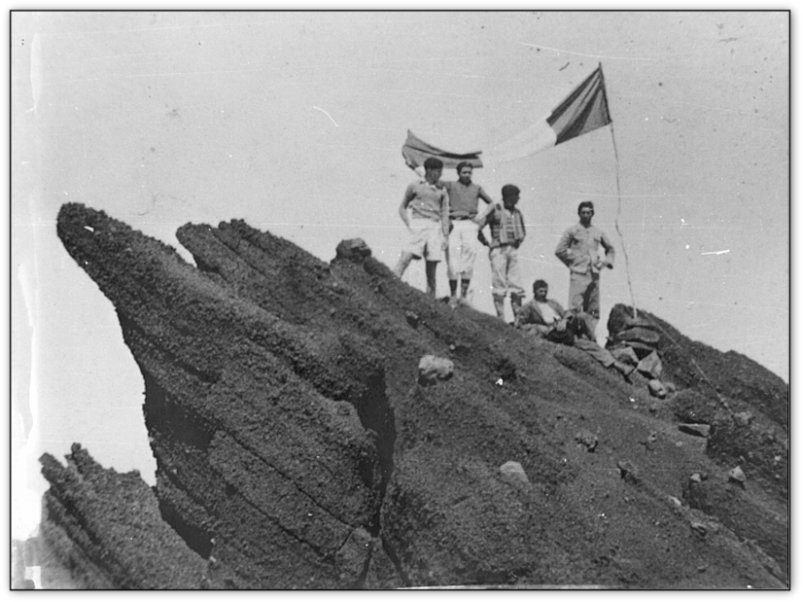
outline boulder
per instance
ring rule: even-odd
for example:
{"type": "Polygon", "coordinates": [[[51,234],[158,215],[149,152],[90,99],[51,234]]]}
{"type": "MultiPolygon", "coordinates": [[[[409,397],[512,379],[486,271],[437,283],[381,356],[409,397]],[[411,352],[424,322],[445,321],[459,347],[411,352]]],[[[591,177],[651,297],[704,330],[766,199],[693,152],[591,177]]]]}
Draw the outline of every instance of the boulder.
{"type": "Polygon", "coordinates": [[[620,331],[615,335],[617,340],[624,341],[636,341],[653,346],[658,344],[660,340],[660,335],[653,330],[641,327],[633,327],[620,331]]]}
{"type": "Polygon", "coordinates": [[[666,390],[662,382],[658,379],[653,379],[649,381],[648,386],[649,393],[653,396],[662,399],[666,398],[666,390]]]}
{"type": "Polygon", "coordinates": [[[588,452],[594,452],[598,444],[598,438],[592,432],[587,429],[582,429],[576,434],[574,438],[577,443],[583,445],[588,452]]]}
{"type": "Polygon", "coordinates": [[[432,355],[425,355],[420,359],[418,367],[418,382],[422,385],[431,385],[435,384],[439,381],[444,381],[449,379],[453,376],[454,370],[454,363],[450,360],[432,355]]]}
{"type": "Polygon", "coordinates": [[[371,249],[370,249],[363,239],[359,238],[342,240],[336,247],[336,258],[341,259],[355,260],[359,261],[372,255],[371,249]]]}
{"type": "Polygon", "coordinates": [[[529,483],[529,480],[523,468],[520,463],[513,461],[508,461],[499,467],[500,472],[505,475],[513,478],[523,483],[529,483]]]}
{"type": "Polygon", "coordinates": [[[682,432],[692,435],[705,438],[709,436],[711,428],[710,425],[705,424],[693,423],[684,423],[678,425],[678,429],[682,432]]]}
{"type": "Polygon", "coordinates": [[[620,477],[628,483],[633,484],[638,484],[641,480],[638,470],[633,463],[628,460],[621,460],[617,463],[620,473],[620,477]]]}
{"type": "Polygon", "coordinates": [[[637,366],[640,361],[638,356],[632,347],[625,345],[619,345],[608,349],[616,360],[628,365],[637,366]]]}
{"type": "Polygon", "coordinates": [[[654,379],[660,379],[663,372],[663,366],[661,360],[656,351],[655,350],[638,362],[637,369],[644,375],[654,379]]]}
{"type": "Polygon", "coordinates": [[[746,483],[746,476],[740,466],[736,466],[728,472],[728,481],[736,483],[742,487],[744,487],[746,483]]]}
{"type": "Polygon", "coordinates": [[[637,327],[649,329],[654,330],[658,330],[657,325],[653,323],[650,319],[642,315],[635,317],[629,316],[625,316],[624,323],[627,328],[637,327]]]}

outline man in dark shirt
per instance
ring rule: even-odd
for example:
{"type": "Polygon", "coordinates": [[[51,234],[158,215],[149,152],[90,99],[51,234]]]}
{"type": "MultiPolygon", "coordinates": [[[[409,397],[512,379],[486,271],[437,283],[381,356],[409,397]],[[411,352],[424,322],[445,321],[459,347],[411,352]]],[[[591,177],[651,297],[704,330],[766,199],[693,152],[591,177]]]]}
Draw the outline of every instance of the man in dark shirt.
{"type": "Polygon", "coordinates": [[[488,211],[492,209],[493,201],[483,188],[472,181],[473,168],[470,162],[459,162],[456,168],[459,180],[443,182],[449,194],[450,212],[450,229],[447,262],[447,266],[450,291],[450,306],[455,307],[459,304],[466,304],[466,300],[478,248],[478,226],[483,220],[488,211]],[[487,204],[482,213],[478,212],[480,199],[487,204]],[[461,287],[458,294],[458,281],[461,287]]]}

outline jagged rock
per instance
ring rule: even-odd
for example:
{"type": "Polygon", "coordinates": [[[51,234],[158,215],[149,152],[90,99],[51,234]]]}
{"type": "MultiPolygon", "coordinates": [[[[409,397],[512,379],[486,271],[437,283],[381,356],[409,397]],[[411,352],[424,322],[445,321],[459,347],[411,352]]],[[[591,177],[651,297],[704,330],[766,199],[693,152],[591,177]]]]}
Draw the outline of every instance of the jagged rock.
{"type": "Polygon", "coordinates": [[[702,538],[706,537],[708,533],[708,529],[706,525],[701,522],[693,521],[689,524],[694,533],[702,538]]]}
{"type": "Polygon", "coordinates": [[[609,349],[615,360],[633,366],[638,366],[640,360],[639,359],[632,347],[625,345],[620,345],[609,348],[609,349]]]}
{"type": "Polygon", "coordinates": [[[620,473],[620,477],[628,483],[633,484],[637,484],[641,482],[640,473],[634,464],[628,460],[621,460],[617,463],[620,473]]]}
{"type": "Polygon", "coordinates": [[[642,314],[635,317],[629,315],[625,317],[624,323],[625,327],[629,328],[634,327],[639,327],[648,329],[653,330],[658,330],[657,325],[648,318],[642,314]]]}
{"type": "Polygon", "coordinates": [[[450,360],[432,355],[425,355],[420,359],[418,367],[418,383],[424,385],[431,385],[441,381],[449,380],[454,375],[454,363],[450,360]]]}
{"type": "Polygon", "coordinates": [[[711,428],[710,425],[694,423],[686,423],[678,425],[678,429],[683,432],[689,434],[696,436],[705,438],[709,436],[711,428]]]}
{"type": "Polygon", "coordinates": [[[588,452],[594,452],[598,444],[598,439],[596,435],[587,429],[582,429],[577,433],[575,435],[575,441],[580,444],[584,446],[588,452]]]}
{"type": "MultiPolygon", "coordinates": [[[[589,419],[610,437],[612,453],[632,454],[631,436],[665,417],[643,415],[636,404],[621,404],[624,383],[611,377],[582,351],[567,346],[536,345],[481,312],[454,312],[396,278],[386,265],[346,244],[331,263],[324,263],[289,242],[236,220],[213,226],[187,224],[176,235],[194,259],[192,266],[173,249],[93,210],[70,203],[60,211],[56,229],[67,250],[115,306],[125,342],[144,377],[144,419],[157,467],[155,494],[163,522],[201,561],[203,574],[197,587],[236,589],[339,589],[466,585],[516,587],[594,583],[604,587],[648,588],[710,586],[737,587],[748,573],[754,585],[782,589],[788,579],[788,518],[765,509],[785,507],[784,484],[769,477],[761,496],[727,487],[723,479],[696,484],[699,501],[734,533],[732,539],[710,538],[704,549],[688,541],[684,512],[656,502],[655,484],[688,481],[687,467],[712,461],[697,447],[657,446],[639,469],[623,463],[619,472],[628,484],[628,516],[606,515],[605,549],[628,549],[627,574],[599,560],[600,509],[577,495],[591,491],[605,499],[626,485],[611,480],[596,456],[566,454],[566,434],[549,419],[559,407],[566,426],[589,419]],[[449,386],[410,386],[410,369],[426,354],[452,359],[455,370],[449,386]],[[764,560],[742,542],[748,537],[779,562],[780,578],[766,572],[764,560]],[[497,467],[507,458],[518,459],[530,485],[503,475],[497,467]],[[687,564],[690,557],[711,567],[703,578],[687,564]],[[653,545],[669,533],[672,546],[653,545]]],[[[759,440],[777,456],[786,431],[786,389],[764,371],[736,356],[706,351],[662,323],[672,341],[658,343],[665,370],[680,387],[710,395],[709,381],[688,377],[696,368],[684,355],[691,348],[712,382],[770,421],[779,435],[772,441],[759,440]],[[757,385],[733,371],[747,370],[757,385]]],[[[63,556],[79,573],[94,576],[93,587],[115,587],[115,570],[102,562],[115,550],[137,575],[149,565],[130,548],[100,538],[96,556],[63,556]]],[[[114,493],[103,491],[88,508],[66,507],[52,520],[70,546],[85,542],[114,502],[114,493]]],[[[139,515],[119,514],[120,528],[133,528],[139,515]]],[[[632,342],[638,358],[652,351],[648,345],[632,342]]]]}
{"type": "Polygon", "coordinates": [[[650,395],[651,395],[660,399],[664,399],[666,396],[666,391],[661,381],[657,379],[653,379],[648,382],[648,388],[650,395]]]}
{"type": "Polygon", "coordinates": [[[525,472],[520,463],[513,461],[508,461],[499,467],[500,472],[505,475],[513,478],[523,483],[529,483],[529,480],[525,472]]]}
{"type": "Polygon", "coordinates": [[[657,353],[654,351],[638,362],[637,369],[644,375],[653,379],[660,379],[663,372],[663,368],[661,360],[657,353]]]}
{"type": "Polygon", "coordinates": [[[660,339],[660,335],[653,330],[641,327],[632,327],[621,331],[616,334],[616,339],[621,341],[641,343],[653,347],[659,343],[660,339]]]}
{"type": "Polygon", "coordinates": [[[336,257],[339,259],[346,259],[356,261],[360,261],[367,257],[371,256],[371,250],[362,238],[358,238],[342,240],[336,247],[336,257]]]}
{"type": "Polygon", "coordinates": [[[746,476],[740,466],[736,466],[728,472],[728,481],[736,483],[743,487],[745,486],[746,482],[746,476]]]}
{"type": "Polygon", "coordinates": [[[417,328],[420,322],[420,316],[414,312],[408,311],[404,313],[407,323],[413,328],[417,328]]]}
{"type": "MultiPolygon", "coordinates": [[[[66,468],[48,453],[40,458],[43,473],[51,485],[45,496],[41,533],[46,546],[82,569],[76,585],[88,588],[123,589],[198,589],[206,572],[205,561],[189,548],[181,538],[161,520],[157,499],[143,480],[135,472],[121,474],[101,468],[79,444],[73,444],[66,468]]],[[[46,570],[43,575],[45,589],[52,587],[50,572],[46,570]]]]}
{"type": "Polygon", "coordinates": [[[655,431],[651,431],[644,440],[639,442],[648,450],[653,450],[658,439],[658,433],[655,431]]]}

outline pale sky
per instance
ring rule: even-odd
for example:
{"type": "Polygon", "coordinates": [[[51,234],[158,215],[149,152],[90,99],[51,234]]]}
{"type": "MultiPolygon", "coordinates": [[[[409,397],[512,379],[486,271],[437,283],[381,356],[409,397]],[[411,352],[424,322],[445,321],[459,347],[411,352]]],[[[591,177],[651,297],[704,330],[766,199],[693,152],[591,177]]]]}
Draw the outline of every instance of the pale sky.
{"type": "MultiPolygon", "coordinates": [[[[689,337],[720,349],[742,352],[788,381],[789,315],[789,33],[786,13],[694,12],[635,13],[483,12],[457,13],[142,13],[14,13],[12,21],[12,258],[12,501],[15,508],[37,504],[45,485],[36,459],[45,451],[61,458],[77,440],[101,463],[121,471],[137,468],[153,484],[153,466],[142,415],[143,381],[121,333],[112,305],[65,251],[55,232],[56,213],[64,202],[81,202],[178,248],[175,230],[186,222],[216,224],[236,218],[289,239],[325,261],[331,259],[340,239],[362,237],[380,260],[392,267],[407,236],[396,211],[406,185],[416,177],[402,161],[401,148],[408,128],[430,143],[459,153],[493,147],[544,116],[601,61],[615,130],[622,195],[618,199],[611,129],[606,127],[528,158],[475,170],[474,179],[496,200],[503,183],[519,184],[528,237],[520,250],[526,290],[537,277],[549,281],[551,295],[566,303],[568,271],[552,254],[562,231],[576,221],[577,202],[590,198],[596,205],[595,223],[608,233],[617,250],[616,270],[602,274],[603,314],[616,302],[630,303],[622,244],[627,250],[636,304],[669,322],[689,337]]],[[[492,312],[487,255],[479,255],[472,299],[480,310],[492,312]]],[[[423,268],[414,264],[404,279],[423,289],[423,268]]],[[[438,270],[440,296],[448,293],[444,267],[438,270]]]]}

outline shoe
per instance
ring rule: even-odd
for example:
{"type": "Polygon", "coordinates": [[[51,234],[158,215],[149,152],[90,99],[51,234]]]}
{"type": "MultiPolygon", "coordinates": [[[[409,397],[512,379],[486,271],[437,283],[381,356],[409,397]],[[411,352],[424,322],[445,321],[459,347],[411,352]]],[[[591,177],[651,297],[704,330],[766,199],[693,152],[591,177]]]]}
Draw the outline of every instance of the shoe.
{"type": "Polygon", "coordinates": [[[473,307],[466,297],[462,297],[457,300],[457,304],[461,307],[469,308],[473,308],[473,307]]]}
{"type": "Polygon", "coordinates": [[[450,308],[455,309],[458,307],[459,303],[459,299],[456,297],[450,297],[448,304],[450,308]]]}

